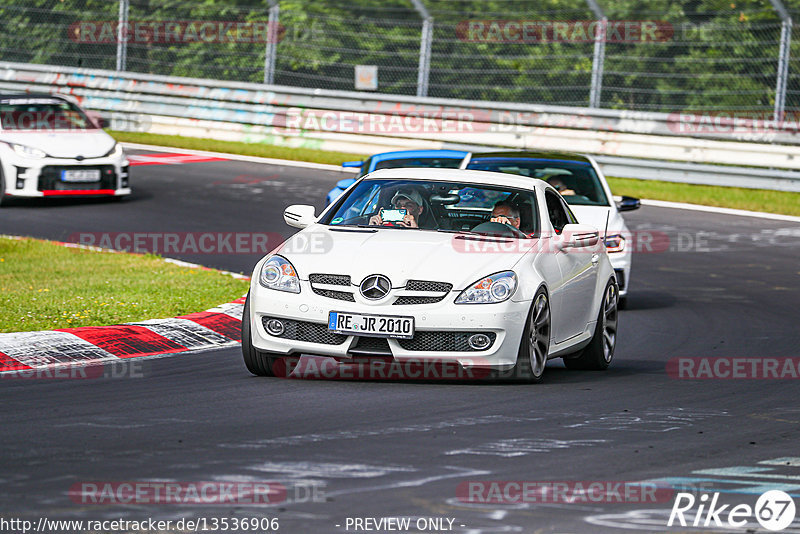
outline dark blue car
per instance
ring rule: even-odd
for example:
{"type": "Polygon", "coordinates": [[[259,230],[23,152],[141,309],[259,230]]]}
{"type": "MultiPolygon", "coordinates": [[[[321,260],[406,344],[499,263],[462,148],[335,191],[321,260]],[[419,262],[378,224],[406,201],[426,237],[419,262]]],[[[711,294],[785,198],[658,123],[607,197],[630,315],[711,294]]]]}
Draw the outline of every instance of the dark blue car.
{"type": "Polygon", "coordinates": [[[364,161],[356,161],[344,162],[341,166],[346,167],[360,168],[360,172],[354,177],[340,180],[327,196],[326,205],[330,204],[360,177],[378,169],[406,167],[449,168],[458,168],[463,159],[467,156],[467,152],[451,150],[407,150],[382,153],[373,155],[364,161]]]}

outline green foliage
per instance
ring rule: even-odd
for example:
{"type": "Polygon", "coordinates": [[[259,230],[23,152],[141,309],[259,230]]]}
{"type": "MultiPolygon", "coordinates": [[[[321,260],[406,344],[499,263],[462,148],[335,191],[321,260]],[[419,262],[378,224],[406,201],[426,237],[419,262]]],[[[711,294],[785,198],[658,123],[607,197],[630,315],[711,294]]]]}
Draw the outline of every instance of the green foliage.
{"type": "MultiPolygon", "coordinates": [[[[768,0],[685,0],[667,3],[650,0],[606,0],[599,3],[611,21],[656,21],[664,32],[658,40],[610,41],[606,44],[602,107],[664,111],[711,109],[769,111],[774,105],[781,22],[768,0]]],[[[594,17],[584,0],[423,0],[434,20],[429,95],[438,97],[588,106],[594,44],[590,39],[521,42],[466,38],[463,29],[471,21],[592,21],[594,17]]],[[[380,93],[416,94],[422,21],[410,0],[281,0],[275,82],[284,85],[353,91],[355,65],[378,65],[380,93]]],[[[6,0],[0,8],[0,56],[3,60],[114,69],[116,49],[115,43],[81,43],[74,37],[75,25],[83,21],[116,21],[118,6],[116,0],[6,0]]],[[[127,46],[127,70],[142,72],[260,83],[264,74],[266,42],[175,42],[136,40],[127,46]]],[[[270,4],[265,0],[131,0],[129,21],[226,21],[266,23],[270,4]]],[[[792,43],[787,104],[789,110],[800,109],[800,33],[792,43]]],[[[784,1],[797,20],[800,0],[784,1]]]]}

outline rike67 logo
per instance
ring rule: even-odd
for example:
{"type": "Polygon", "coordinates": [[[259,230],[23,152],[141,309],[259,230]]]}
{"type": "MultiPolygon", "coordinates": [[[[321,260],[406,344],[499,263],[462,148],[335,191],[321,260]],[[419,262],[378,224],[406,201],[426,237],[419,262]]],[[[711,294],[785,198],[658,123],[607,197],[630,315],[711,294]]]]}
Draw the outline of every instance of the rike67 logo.
{"type": "Polygon", "coordinates": [[[790,495],[780,490],[771,490],[760,495],[753,508],[749,504],[719,505],[720,493],[716,492],[710,497],[706,492],[697,497],[693,493],[677,493],[667,525],[671,527],[677,522],[680,526],[745,529],[749,532],[753,531],[756,521],[762,528],[772,531],[781,531],[790,526],[795,519],[796,509],[794,501],[790,495]]]}

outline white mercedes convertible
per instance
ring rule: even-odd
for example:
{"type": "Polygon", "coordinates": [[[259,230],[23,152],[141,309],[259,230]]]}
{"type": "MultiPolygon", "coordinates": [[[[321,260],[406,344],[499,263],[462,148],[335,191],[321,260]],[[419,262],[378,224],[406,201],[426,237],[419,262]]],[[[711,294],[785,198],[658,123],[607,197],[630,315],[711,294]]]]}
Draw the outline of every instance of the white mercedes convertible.
{"type": "Polygon", "coordinates": [[[578,222],[563,199],[547,182],[519,176],[471,170],[402,168],[376,171],[360,179],[317,217],[313,206],[294,205],[285,209],[284,220],[301,230],[256,264],[244,310],[242,326],[242,347],[245,365],[252,374],[269,376],[286,372],[286,362],[321,357],[337,365],[381,359],[396,362],[443,362],[464,369],[489,370],[534,381],[541,379],[548,359],[562,358],[569,369],[606,369],[612,361],[617,338],[618,285],[598,229],[578,222]]]}

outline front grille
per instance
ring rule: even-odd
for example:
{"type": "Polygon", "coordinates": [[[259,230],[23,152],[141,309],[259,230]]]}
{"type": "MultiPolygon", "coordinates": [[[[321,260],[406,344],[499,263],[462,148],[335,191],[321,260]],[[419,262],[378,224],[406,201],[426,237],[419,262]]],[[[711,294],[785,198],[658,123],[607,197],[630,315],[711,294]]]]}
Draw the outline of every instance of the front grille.
{"type": "Polygon", "coordinates": [[[444,295],[440,297],[428,297],[406,296],[402,296],[397,298],[393,305],[405,305],[424,304],[428,304],[440,302],[447,295],[444,295]]]}
{"type": "Polygon", "coordinates": [[[95,165],[93,166],[46,166],[42,168],[38,180],[38,190],[82,190],[117,189],[117,177],[113,165],[95,165]],[[100,180],[95,182],[63,182],[60,178],[62,170],[100,170],[100,180]]]}
{"type": "Polygon", "coordinates": [[[323,289],[317,289],[312,286],[312,291],[316,294],[329,298],[347,301],[351,302],[355,302],[354,294],[346,292],[323,289]]]}
{"type": "Polygon", "coordinates": [[[398,342],[403,349],[411,351],[454,352],[476,352],[476,349],[471,348],[467,341],[470,336],[478,333],[482,333],[488,336],[491,341],[490,345],[485,350],[492,347],[496,339],[496,333],[492,332],[470,332],[448,331],[417,331],[412,339],[399,339],[398,342]]]}
{"type": "Polygon", "coordinates": [[[355,344],[350,348],[349,352],[353,354],[366,355],[379,355],[383,356],[387,355],[391,355],[390,347],[386,338],[381,338],[362,336],[357,338],[355,344]]]}
{"type": "Polygon", "coordinates": [[[406,290],[413,291],[447,292],[451,291],[452,287],[452,284],[441,282],[427,281],[413,280],[409,280],[406,285],[406,290]]]}
{"type": "Polygon", "coordinates": [[[313,284],[322,284],[342,286],[350,286],[351,281],[351,277],[348,275],[324,274],[316,273],[309,275],[309,281],[312,286],[312,290],[314,293],[324,297],[346,301],[355,302],[354,295],[350,292],[316,288],[313,284]]]}
{"type": "Polygon", "coordinates": [[[324,274],[309,274],[309,280],[312,284],[315,283],[323,284],[336,285],[349,286],[351,283],[351,277],[348,275],[324,274]]]}
{"type": "MultiPolygon", "coordinates": [[[[275,336],[281,338],[313,343],[332,345],[338,345],[344,343],[348,336],[331,332],[327,329],[327,324],[323,324],[279,318],[274,318],[281,321],[284,326],[284,332],[279,336],[275,336]]],[[[272,317],[262,316],[262,324],[266,329],[266,324],[272,317]]]]}
{"type": "Polygon", "coordinates": [[[442,282],[413,280],[409,280],[406,285],[405,289],[411,291],[416,291],[445,293],[439,296],[401,296],[397,298],[393,304],[398,305],[430,304],[442,301],[452,289],[452,284],[442,282]]]}

